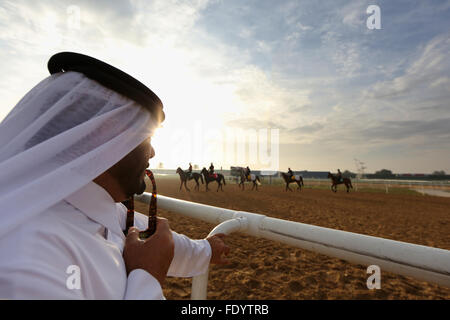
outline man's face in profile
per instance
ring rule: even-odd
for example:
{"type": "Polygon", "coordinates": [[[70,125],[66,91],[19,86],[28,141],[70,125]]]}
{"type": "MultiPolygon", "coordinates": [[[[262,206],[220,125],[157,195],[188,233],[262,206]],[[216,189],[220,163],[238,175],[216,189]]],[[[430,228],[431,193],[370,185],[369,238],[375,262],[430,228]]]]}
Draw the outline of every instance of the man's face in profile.
{"type": "Polygon", "coordinates": [[[155,154],[154,150],[150,143],[151,138],[149,137],[128,154],[110,169],[109,172],[117,181],[126,197],[128,198],[135,194],[141,194],[146,190],[146,185],[144,180],[145,176],[145,170],[149,165],[148,160],[153,157],[155,154]]]}

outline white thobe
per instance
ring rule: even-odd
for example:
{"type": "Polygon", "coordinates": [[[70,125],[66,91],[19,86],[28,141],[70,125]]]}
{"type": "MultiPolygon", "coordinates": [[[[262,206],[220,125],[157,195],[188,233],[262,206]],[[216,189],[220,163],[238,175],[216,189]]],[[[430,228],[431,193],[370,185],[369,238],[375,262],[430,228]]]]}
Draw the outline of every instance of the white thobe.
{"type": "MultiPolygon", "coordinates": [[[[0,298],[7,299],[164,299],[162,289],[158,281],[147,271],[140,269],[133,270],[127,277],[125,265],[122,254],[125,238],[122,229],[125,229],[126,207],[120,203],[115,203],[105,189],[92,182],[10,233],[0,241],[0,298]]],[[[210,261],[211,249],[208,240],[193,240],[172,231],[174,242],[174,256],[168,272],[168,276],[191,277],[206,272],[210,261]]],[[[148,218],[140,213],[135,213],[135,226],[142,230],[146,229],[148,218]]]]}

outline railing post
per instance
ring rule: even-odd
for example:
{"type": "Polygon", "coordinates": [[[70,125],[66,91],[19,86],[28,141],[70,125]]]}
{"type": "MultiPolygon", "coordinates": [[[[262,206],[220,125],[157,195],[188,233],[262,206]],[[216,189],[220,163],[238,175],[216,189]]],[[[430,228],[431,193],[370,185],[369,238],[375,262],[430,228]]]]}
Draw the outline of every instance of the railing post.
{"type": "MultiPolygon", "coordinates": [[[[228,234],[239,231],[244,231],[248,228],[247,218],[242,217],[227,220],[218,225],[209,233],[208,237],[221,233],[228,234]]],[[[191,298],[193,300],[205,300],[207,297],[207,289],[209,272],[209,268],[204,274],[194,277],[192,281],[191,298]]]]}

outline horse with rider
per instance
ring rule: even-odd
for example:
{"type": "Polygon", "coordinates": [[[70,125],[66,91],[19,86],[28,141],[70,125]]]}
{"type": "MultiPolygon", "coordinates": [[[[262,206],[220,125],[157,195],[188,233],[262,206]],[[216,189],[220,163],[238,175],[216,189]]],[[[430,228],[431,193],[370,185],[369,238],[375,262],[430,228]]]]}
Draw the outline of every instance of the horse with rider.
{"type": "Polygon", "coordinates": [[[285,191],[289,190],[292,191],[292,190],[289,186],[290,183],[296,183],[298,186],[297,190],[301,190],[301,187],[304,186],[303,180],[302,176],[298,175],[294,175],[294,172],[290,169],[292,168],[288,168],[288,172],[287,173],[283,172],[281,172],[281,174],[286,184],[286,188],[285,191]]]}
{"type": "Polygon", "coordinates": [[[181,190],[184,183],[184,185],[186,190],[190,192],[190,190],[187,186],[186,182],[191,180],[194,179],[196,183],[195,189],[199,191],[199,185],[198,180],[200,179],[202,184],[204,183],[203,181],[203,177],[200,173],[192,172],[192,165],[193,164],[189,163],[189,168],[185,171],[183,170],[179,167],[177,168],[176,173],[179,174],[181,183],[180,184],[180,189],[178,190],[181,190]]]}
{"type": "Polygon", "coordinates": [[[217,190],[218,192],[220,188],[223,192],[222,181],[224,186],[225,185],[226,185],[224,176],[222,174],[214,172],[214,166],[212,162],[208,170],[204,167],[201,172],[202,173],[204,178],[205,178],[206,187],[206,191],[208,191],[209,190],[208,185],[210,182],[215,181],[219,184],[217,190]]]}
{"type": "Polygon", "coordinates": [[[339,172],[335,175],[333,175],[330,171],[328,174],[328,178],[332,179],[331,180],[332,186],[331,184],[331,189],[333,192],[337,192],[337,185],[341,184],[345,184],[345,185],[347,189],[347,193],[348,193],[350,188],[353,188],[351,182],[350,178],[343,177],[341,172],[339,168],[338,171],[339,172]]]}
{"type": "Polygon", "coordinates": [[[258,185],[262,185],[261,184],[259,176],[255,175],[256,174],[251,174],[251,170],[248,165],[246,168],[240,168],[240,176],[241,180],[238,186],[239,186],[239,189],[242,185],[242,190],[244,190],[244,183],[248,181],[253,183],[252,191],[256,186],[256,190],[258,190],[258,185]]]}

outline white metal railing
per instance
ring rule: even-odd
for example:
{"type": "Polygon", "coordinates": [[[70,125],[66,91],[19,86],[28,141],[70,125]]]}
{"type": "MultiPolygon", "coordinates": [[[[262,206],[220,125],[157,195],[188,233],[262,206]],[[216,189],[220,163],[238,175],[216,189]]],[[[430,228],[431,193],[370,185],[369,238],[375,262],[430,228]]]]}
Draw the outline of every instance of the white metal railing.
{"type": "MultiPolygon", "coordinates": [[[[158,195],[158,207],[178,214],[216,224],[220,224],[210,234],[221,232],[226,233],[237,231],[250,235],[280,242],[315,252],[345,260],[353,263],[365,265],[378,265],[382,270],[450,287],[450,251],[442,249],[413,244],[322,227],[268,217],[264,215],[215,207],[158,195]]],[[[191,299],[206,299],[206,292],[208,273],[193,278],[191,299]]],[[[139,196],[135,196],[136,200],[148,203],[151,196],[148,192],[139,196]]]]}

